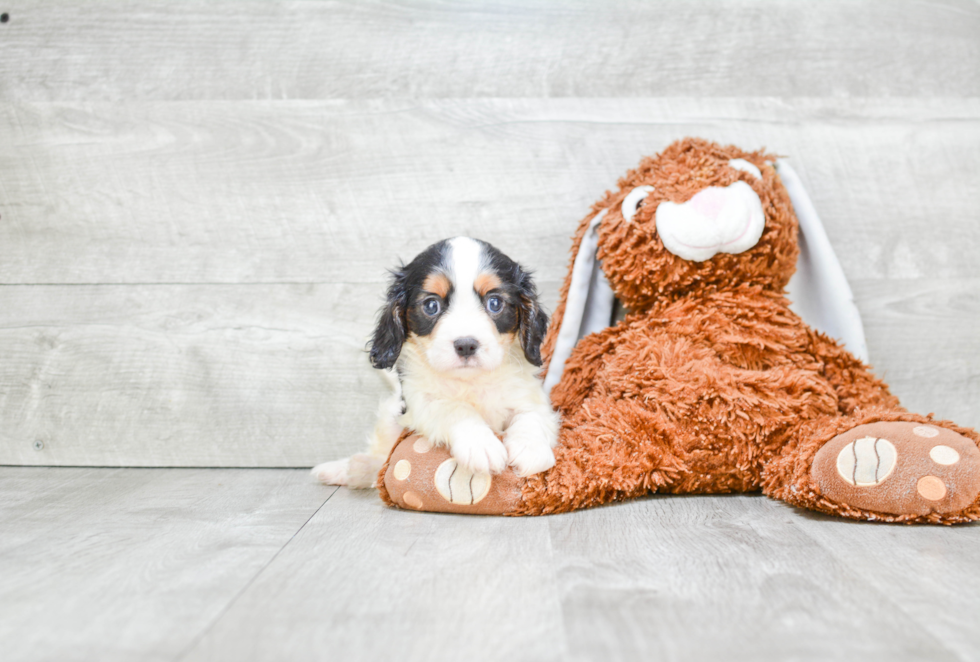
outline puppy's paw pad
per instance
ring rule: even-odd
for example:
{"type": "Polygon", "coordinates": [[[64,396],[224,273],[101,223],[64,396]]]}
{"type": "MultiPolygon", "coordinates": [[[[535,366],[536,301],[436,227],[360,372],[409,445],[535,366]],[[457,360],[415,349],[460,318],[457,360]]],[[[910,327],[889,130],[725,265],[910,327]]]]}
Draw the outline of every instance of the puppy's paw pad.
{"type": "Polygon", "coordinates": [[[320,482],[327,485],[347,485],[349,481],[349,475],[348,471],[349,463],[349,459],[340,460],[327,462],[317,465],[311,470],[311,474],[320,482]]]}

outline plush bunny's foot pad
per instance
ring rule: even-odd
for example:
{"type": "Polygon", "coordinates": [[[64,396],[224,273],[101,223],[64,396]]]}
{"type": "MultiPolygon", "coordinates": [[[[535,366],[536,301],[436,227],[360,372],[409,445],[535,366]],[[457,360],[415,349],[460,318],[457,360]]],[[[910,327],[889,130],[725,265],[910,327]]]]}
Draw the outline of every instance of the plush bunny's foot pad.
{"type": "Polygon", "coordinates": [[[831,439],[816,453],[810,472],[826,498],[855,508],[898,515],[955,514],[973,504],[980,492],[980,452],[972,440],[945,428],[921,423],[892,421],[860,425],[831,439]]]}
{"type": "Polygon", "coordinates": [[[458,465],[445,447],[435,447],[424,437],[413,435],[403,438],[392,452],[384,471],[382,485],[391,503],[405,509],[435,512],[498,515],[512,513],[519,504],[524,481],[508,468],[501,475],[475,474],[458,465]]]}

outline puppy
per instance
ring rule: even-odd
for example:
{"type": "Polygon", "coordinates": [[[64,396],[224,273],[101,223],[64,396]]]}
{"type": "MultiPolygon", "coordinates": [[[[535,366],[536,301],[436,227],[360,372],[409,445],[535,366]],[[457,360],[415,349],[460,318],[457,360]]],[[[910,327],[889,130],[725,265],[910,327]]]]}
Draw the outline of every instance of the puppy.
{"type": "Polygon", "coordinates": [[[411,429],[439,445],[446,445],[457,462],[475,473],[501,473],[509,464],[519,476],[528,476],[553,467],[559,420],[551,408],[537,375],[541,363],[540,346],[549,320],[538,304],[536,289],[529,272],[488,243],[462,236],[433,244],[406,265],[395,270],[369,349],[373,367],[386,371],[394,389],[392,396],[381,403],[367,453],[313,467],[313,474],[323,483],[369,488],[403,429],[411,429]]]}

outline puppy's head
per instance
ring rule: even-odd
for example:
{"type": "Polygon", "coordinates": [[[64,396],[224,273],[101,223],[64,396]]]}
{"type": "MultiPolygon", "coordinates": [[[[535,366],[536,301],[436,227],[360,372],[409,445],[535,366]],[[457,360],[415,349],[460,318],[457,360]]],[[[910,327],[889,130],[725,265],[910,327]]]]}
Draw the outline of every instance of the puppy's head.
{"type": "Polygon", "coordinates": [[[426,249],[409,263],[395,270],[370,348],[371,361],[375,368],[386,369],[394,366],[405,342],[412,343],[433,369],[439,371],[493,370],[500,365],[514,343],[519,343],[528,362],[535,366],[541,366],[540,345],[547,327],[547,316],[538,305],[537,293],[529,272],[488,243],[474,239],[460,237],[439,242],[426,249]]]}

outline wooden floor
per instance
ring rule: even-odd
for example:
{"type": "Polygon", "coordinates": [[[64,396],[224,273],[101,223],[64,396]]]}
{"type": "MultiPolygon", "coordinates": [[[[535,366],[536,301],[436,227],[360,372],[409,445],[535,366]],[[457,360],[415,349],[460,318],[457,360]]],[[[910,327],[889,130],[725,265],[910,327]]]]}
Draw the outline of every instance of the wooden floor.
{"type": "Polygon", "coordinates": [[[874,367],[908,408],[980,427],[980,2],[973,0],[480,0],[109,1],[4,0],[0,19],[0,466],[0,579],[0,661],[330,660],[631,660],[980,660],[980,526],[935,528],[858,524],[799,511],[758,496],[652,498],[548,519],[502,519],[410,513],[386,509],[374,493],[319,487],[300,469],[359,450],[383,387],[362,352],[390,266],[440,238],[464,233],[487,239],[535,270],[545,303],[552,308],[567,266],[569,238],[588,206],[641,158],[688,134],[787,156],[801,176],[854,290],[874,367]]]}
{"type": "Polygon", "coordinates": [[[718,497],[657,497],[568,515],[518,519],[424,514],[386,509],[374,493],[317,486],[304,471],[276,469],[150,469],[0,468],[0,642],[4,660],[237,660],[475,660],[980,660],[980,527],[943,528],[861,524],[805,513],[757,495],[718,497]]]}

